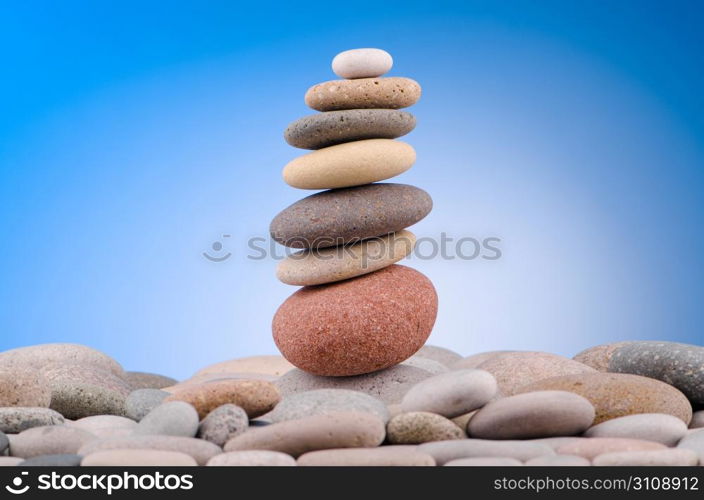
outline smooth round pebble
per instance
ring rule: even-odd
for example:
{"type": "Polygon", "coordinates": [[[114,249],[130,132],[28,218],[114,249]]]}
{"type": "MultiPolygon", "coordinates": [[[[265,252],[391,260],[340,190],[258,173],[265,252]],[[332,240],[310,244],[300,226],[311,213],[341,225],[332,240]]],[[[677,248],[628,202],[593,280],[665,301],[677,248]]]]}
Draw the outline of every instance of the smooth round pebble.
{"type": "Polygon", "coordinates": [[[672,414],[688,424],[691,419],[692,411],[690,403],[680,391],[669,385],[654,379],[635,375],[595,372],[578,375],[570,375],[540,380],[518,389],[519,392],[529,392],[541,390],[562,390],[579,394],[591,402],[596,411],[595,425],[610,419],[632,414],[647,413],[661,413],[672,414]]]}
{"type": "Polygon", "coordinates": [[[297,457],[309,451],[324,449],[358,447],[376,447],[383,442],[385,435],[385,425],[379,417],[368,413],[350,412],[334,412],[291,421],[281,422],[258,428],[253,428],[227,442],[224,448],[225,452],[245,450],[267,450],[278,451],[297,457]]]}
{"type": "Polygon", "coordinates": [[[415,446],[385,446],[377,448],[359,448],[324,450],[309,452],[299,457],[297,461],[299,466],[361,466],[365,467],[372,466],[435,466],[435,461],[432,456],[417,451],[415,446]]]}
{"type": "Polygon", "coordinates": [[[283,397],[290,395],[313,390],[330,388],[335,389],[344,389],[362,392],[379,399],[388,405],[399,403],[406,392],[415,384],[431,376],[430,372],[416,367],[401,365],[397,365],[387,369],[363,375],[344,377],[326,377],[313,375],[297,369],[291,371],[279,379],[276,383],[283,397]]]}
{"type": "Polygon", "coordinates": [[[138,424],[133,432],[136,435],[162,435],[173,436],[194,437],[198,431],[200,419],[198,413],[192,405],[182,401],[173,401],[163,403],[155,408],[144,417],[138,424]]]}
{"type": "Polygon", "coordinates": [[[564,391],[535,391],[495,400],[489,403],[478,411],[468,423],[467,432],[469,436],[486,439],[522,439],[561,436],[569,436],[579,434],[591,426],[595,416],[595,409],[587,399],[576,394],[564,391]]]}
{"type": "Polygon", "coordinates": [[[66,453],[67,454],[61,454],[41,455],[26,459],[19,464],[17,464],[21,467],[75,467],[80,465],[83,457],[79,455],[66,453]]]}
{"type": "Polygon", "coordinates": [[[509,353],[516,352],[516,351],[501,350],[497,351],[490,351],[477,353],[460,359],[456,359],[448,365],[452,370],[469,369],[476,369],[483,363],[497,356],[509,353]]]}
{"type": "Polygon", "coordinates": [[[205,465],[210,466],[269,466],[296,466],[296,460],[291,456],[281,452],[266,450],[254,450],[250,451],[236,451],[224,453],[214,457],[205,465]]]}
{"type": "Polygon", "coordinates": [[[0,368],[0,407],[48,407],[51,401],[51,391],[47,384],[47,382],[41,374],[34,370],[0,368]]]}
{"type": "Polygon", "coordinates": [[[225,404],[234,404],[242,408],[251,419],[270,412],[280,400],[280,395],[275,385],[270,382],[259,380],[222,380],[205,383],[181,390],[167,397],[164,401],[183,401],[193,405],[201,419],[205,418],[210,412],[225,404]]]}
{"type": "Polygon", "coordinates": [[[406,229],[401,231],[378,237],[370,238],[347,246],[303,250],[290,255],[281,261],[277,267],[277,278],[284,283],[299,286],[307,286],[324,284],[343,280],[367,274],[389,266],[409,255],[413,250],[416,240],[415,235],[406,229]]]}
{"type": "Polygon", "coordinates": [[[434,345],[426,344],[415,354],[415,356],[427,358],[440,363],[448,367],[462,358],[462,356],[454,351],[446,348],[434,345]]]}
{"type": "Polygon", "coordinates": [[[149,449],[115,449],[111,450],[96,451],[84,457],[79,465],[86,467],[95,466],[101,466],[121,467],[125,466],[162,467],[180,467],[197,466],[198,464],[194,458],[188,454],[175,451],[169,451],[149,449]]]}
{"type": "Polygon", "coordinates": [[[509,466],[523,466],[522,462],[514,458],[504,457],[475,457],[471,458],[464,458],[452,460],[444,464],[444,466],[486,466],[490,467],[509,466]]]}
{"type": "Polygon", "coordinates": [[[438,465],[443,465],[449,461],[461,458],[488,457],[502,457],[513,458],[522,462],[537,457],[549,455],[555,455],[555,451],[549,446],[543,443],[515,440],[508,440],[500,441],[476,439],[456,440],[425,443],[417,447],[418,451],[429,454],[434,457],[438,465]]]}
{"type": "Polygon", "coordinates": [[[327,147],[349,142],[376,138],[393,139],[403,136],[413,130],[416,124],[416,119],[411,113],[390,109],[350,109],[346,110],[323,112],[303,117],[290,124],[284,132],[284,138],[290,145],[299,148],[316,150],[327,147]]]}
{"type": "Polygon", "coordinates": [[[138,389],[130,393],[125,402],[125,413],[127,417],[135,421],[139,422],[151,411],[162,403],[171,394],[167,392],[159,389],[138,389]]]}
{"type": "Polygon", "coordinates": [[[614,352],[609,362],[609,372],[626,373],[648,377],[660,380],[677,388],[695,404],[704,404],[704,347],[693,345],[671,342],[639,341],[629,343],[614,352]]]}
{"type": "Polygon", "coordinates": [[[135,435],[130,436],[93,441],[81,447],[78,451],[78,455],[87,456],[100,451],[109,450],[152,450],[176,452],[183,453],[195,459],[198,465],[205,465],[212,457],[222,453],[222,449],[214,444],[204,440],[187,437],[148,435],[135,435]]]}
{"type": "Polygon", "coordinates": [[[689,429],[696,429],[704,427],[704,410],[701,410],[694,412],[691,420],[689,424],[689,429]]]}
{"type": "Polygon", "coordinates": [[[572,455],[554,455],[548,456],[537,457],[529,460],[524,463],[525,466],[542,466],[553,467],[576,466],[590,466],[591,464],[590,460],[580,456],[572,455]]]}
{"type": "Polygon", "coordinates": [[[650,441],[622,438],[588,438],[563,445],[556,449],[558,455],[574,455],[583,457],[592,460],[597,456],[606,453],[628,451],[640,451],[663,450],[667,448],[662,444],[650,441]]]}
{"type": "Polygon", "coordinates": [[[377,108],[386,109],[398,109],[412,106],[421,98],[421,86],[415,81],[409,78],[399,77],[383,77],[381,78],[365,78],[353,80],[333,80],[320,83],[309,88],[305,95],[305,102],[307,106],[318,111],[333,111],[337,110],[377,108]]]}
{"type": "Polygon", "coordinates": [[[375,48],[361,48],[347,50],[340,53],[335,56],[332,61],[332,69],[335,74],[342,78],[348,79],[369,78],[379,77],[390,71],[393,65],[393,58],[389,53],[381,49],[375,48]]]}
{"type": "Polygon", "coordinates": [[[23,462],[24,462],[25,459],[18,457],[0,456],[0,467],[13,467],[18,465],[23,462]]]}
{"type": "Polygon", "coordinates": [[[680,419],[670,414],[634,414],[605,421],[586,430],[584,434],[585,437],[614,437],[638,439],[659,442],[667,446],[674,446],[687,434],[687,425],[680,419]]]}
{"type": "Polygon", "coordinates": [[[61,425],[37,427],[26,430],[13,437],[10,446],[10,455],[18,457],[29,458],[42,455],[75,454],[84,445],[97,439],[95,435],[82,429],[61,425]]]}
{"type": "Polygon", "coordinates": [[[415,149],[405,142],[389,139],[367,139],[327,147],[295,158],[284,167],[282,174],[285,183],[295,188],[304,189],[332,189],[359,186],[392,178],[410,169],[416,159],[415,149]]]}
{"type": "Polygon", "coordinates": [[[362,392],[340,389],[319,389],[291,395],[284,398],[268,416],[269,420],[274,423],[304,418],[309,416],[338,411],[348,411],[369,413],[378,416],[385,424],[389,419],[389,412],[384,403],[380,400],[362,392]]]}
{"type": "Polygon", "coordinates": [[[580,352],[572,358],[575,360],[602,372],[608,372],[608,366],[611,358],[614,352],[624,346],[630,343],[629,341],[621,341],[617,342],[604,344],[591,347],[580,352]]]}
{"type": "Polygon", "coordinates": [[[210,374],[235,373],[255,373],[269,375],[276,377],[281,376],[295,367],[282,356],[278,355],[263,355],[261,356],[254,356],[223,361],[206,367],[198,371],[194,376],[210,374]]]}
{"type": "Polygon", "coordinates": [[[222,447],[229,440],[245,432],[249,426],[249,419],[245,411],[241,408],[233,404],[226,404],[217,408],[208,414],[202,421],[198,430],[198,437],[222,447]]]}
{"type": "Polygon", "coordinates": [[[0,432],[8,434],[18,434],[30,428],[64,424],[65,420],[63,416],[57,412],[48,408],[38,407],[2,407],[0,410],[0,432]]]}
{"type": "Polygon", "coordinates": [[[417,354],[415,354],[404,361],[400,364],[407,366],[411,366],[415,367],[420,368],[429,372],[434,375],[448,372],[449,370],[446,366],[434,360],[417,356],[417,354]]]}
{"type": "Polygon", "coordinates": [[[592,460],[593,466],[694,466],[698,465],[699,459],[698,455],[694,451],[685,449],[665,449],[663,450],[641,451],[627,451],[606,453],[597,456],[592,460]]]}
{"type": "Polygon", "coordinates": [[[489,372],[497,379],[500,395],[509,396],[517,393],[518,388],[529,383],[556,376],[585,374],[597,372],[592,368],[567,358],[546,352],[509,352],[489,358],[477,367],[489,372]]]}
{"type": "Polygon", "coordinates": [[[56,363],[77,366],[94,367],[108,371],[119,377],[124,377],[124,372],[119,363],[102,352],[83,345],[66,343],[55,343],[51,344],[43,344],[13,349],[0,353],[0,367],[6,368],[34,370],[38,371],[49,365],[56,363]]]}
{"type": "Polygon", "coordinates": [[[497,384],[495,378],[488,372],[481,370],[459,370],[440,374],[421,381],[410,389],[402,399],[401,406],[404,412],[422,411],[434,413],[450,418],[457,417],[482,407],[486,404],[497,394],[497,384]]]}
{"type": "Polygon", "coordinates": [[[277,347],[290,362],[309,373],[324,376],[350,376],[374,372],[397,364],[413,355],[426,341],[434,325],[437,313],[437,294],[430,280],[422,274],[406,266],[392,265],[374,273],[332,284],[302,288],[287,299],[279,308],[273,320],[273,336],[277,347]]]}
{"type": "Polygon", "coordinates": [[[71,422],[67,422],[66,425],[84,430],[93,434],[97,437],[102,439],[107,438],[125,436],[131,434],[137,426],[137,423],[133,420],[125,417],[109,415],[100,415],[87,417],[71,422]]]}
{"type": "Polygon", "coordinates": [[[129,371],[125,373],[125,379],[132,391],[140,389],[162,389],[176,384],[178,381],[170,377],[162,375],[150,373],[142,372],[129,371]]]}
{"type": "Polygon", "coordinates": [[[688,449],[694,451],[699,455],[701,464],[704,464],[704,430],[695,430],[690,432],[684,437],[683,437],[677,445],[677,449],[678,448],[688,449]]]}
{"type": "Polygon", "coordinates": [[[420,444],[433,441],[440,441],[458,439],[464,439],[466,436],[463,430],[458,427],[450,420],[440,415],[427,412],[409,412],[399,414],[390,420],[387,425],[387,438],[390,443],[395,444],[420,444]]]}
{"type": "Polygon", "coordinates": [[[363,239],[377,237],[402,230],[422,220],[432,210],[432,199],[424,190],[409,185],[392,183],[375,183],[367,185],[323,191],[304,198],[294,203],[277,214],[270,224],[270,233],[273,240],[285,246],[293,248],[322,248],[356,243],[363,239]]]}

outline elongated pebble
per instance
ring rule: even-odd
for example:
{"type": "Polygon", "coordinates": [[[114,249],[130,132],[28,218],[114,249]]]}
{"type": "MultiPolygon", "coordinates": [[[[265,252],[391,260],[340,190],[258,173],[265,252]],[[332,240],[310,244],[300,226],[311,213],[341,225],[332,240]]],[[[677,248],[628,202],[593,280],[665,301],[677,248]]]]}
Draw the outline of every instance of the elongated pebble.
{"type": "Polygon", "coordinates": [[[572,455],[554,455],[550,456],[537,457],[529,460],[524,463],[525,466],[545,466],[549,467],[578,466],[590,466],[591,464],[590,460],[580,456],[572,455]]]}
{"type": "Polygon", "coordinates": [[[473,457],[471,458],[463,458],[452,460],[444,464],[444,466],[460,466],[464,467],[473,466],[486,466],[490,467],[513,466],[523,466],[522,462],[514,458],[506,457],[473,457]]]}
{"type": "Polygon", "coordinates": [[[335,80],[323,82],[313,86],[305,93],[305,101],[306,105],[318,111],[331,111],[349,109],[377,108],[386,109],[398,109],[407,107],[416,103],[421,98],[421,87],[417,82],[409,78],[399,77],[383,77],[379,78],[362,78],[354,80],[335,80]]]}
{"type": "Polygon", "coordinates": [[[516,440],[508,440],[500,441],[475,439],[442,441],[427,443],[418,446],[418,452],[426,453],[434,457],[438,465],[442,465],[454,459],[480,457],[503,457],[514,458],[520,461],[525,461],[536,457],[548,455],[555,455],[555,451],[548,445],[541,443],[516,440]]]}
{"type": "Polygon", "coordinates": [[[68,454],[75,454],[84,445],[98,439],[95,435],[82,429],[66,426],[48,426],[44,427],[36,427],[23,431],[12,439],[10,447],[10,455],[18,457],[29,458],[41,455],[68,454]]]}
{"type": "Polygon", "coordinates": [[[698,465],[699,459],[698,454],[691,450],[674,448],[670,449],[643,451],[627,451],[606,453],[596,456],[592,461],[594,466],[693,466],[698,465]]]}
{"type": "Polygon", "coordinates": [[[435,466],[435,461],[431,455],[418,452],[415,446],[392,446],[373,448],[354,448],[313,451],[300,456],[297,461],[299,466],[418,466],[435,466]]]}
{"type": "Polygon", "coordinates": [[[63,416],[57,412],[48,408],[38,407],[5,407],[0,409],[0,432],[8,434],[17,434],[30,428],[64,424],[65,420],[63,416]]]}
{"type": "Polygon", "coordinates": [[[78,455],[86,456],[99,451],[108,450],[155,450],[179,452],[184,453],[194,458],[199,465],[204,465],[214,456],[222,453],[222,449],[214,444],[204,440],[186,437],[148,435],[130,436],[92,441],[78,449],[78,455]]]}
{"type": "Polygon", "coordinates": [[[440,441],[456,439],[462,439],[466,437],[464,431],[458,427],[454,422],[440,415],[427,412],[410,412],[406,413],[402,413],[392,418],[387,425],[387,438],[390,443],[395,444],[418,444],[435,441],[440,441]]]}
{"type": "Polygon", "coordinates": [[[115,449],[94,452],[84,457],[79,465],[84,466],[145,466],[152,467],[177,466],[181,467],[198,465],[195,459],[187,454],[175,451],[128,449],[115,449]]]}
{"type": "Polygon", "coordinates": [[[659,442],[667,446],[674,446],[687,434],[687,425],[680,419],[670,414],[654,414],[636,414],[612,419],[601,423],[586,430],[583,436],[590,437],[614,437],[638,439],[659,442]]]}
{"type": "Polygon", "coordinates": [[[650,441],[622,438],[600,438],[590,438],[567,444],[557,448],[557,454],[577,455],[591,460],[597,456],[606,453],[628,451],[643,451],[662,450],[667,448],[663,444],[650,441]]]}
{"type": "Polygon", "coordinates": [[[272,466],[276,467],[283,466],[296,466],[296,460],[291,456],[281,452],[266,450],[253,450],[249,451],[236,451],[224,453],[216,456],[208,461],[207,466],[272,466]]]}

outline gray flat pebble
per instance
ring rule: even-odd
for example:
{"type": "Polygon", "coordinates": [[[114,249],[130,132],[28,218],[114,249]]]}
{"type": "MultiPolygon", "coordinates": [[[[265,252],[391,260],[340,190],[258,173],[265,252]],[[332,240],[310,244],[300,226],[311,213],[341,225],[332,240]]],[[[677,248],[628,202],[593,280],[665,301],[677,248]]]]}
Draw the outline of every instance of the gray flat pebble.
{"type": "Polygon", "coordinates": [[[139,389],[130,393],[126,399],[125,404],[125,412],[127,417],[138,422],[143,418],[151,411],[162,403],[164,399],[170,396],[170,393],[157,389],[139,389]]]}
{"type": "MultiPolygon", "coordinates": [[[[241,408],[233,404],[225,404],[210,412],[200,424],[197,436],[201,439],[211,442],[221,447],[228,441],[246,431],[249,427],[249,420],[245,411],[241,408]]],[[[256,426],[254,420],[251,425],[256,426]]]]}
{"type": "Polygon", "coordinates": [[[0,432],[0,455],[3,455],[9,446],[9,440],[7,436],[1,431],[0,432]]]}
{"type": "Polygon", "coordinates": [[[440,363],[448,367],[459,360],[463,359],[462,355],[456,352],[446,348],[434,345],[426,344],[414,356],[431,359],[440,363]]]}
{"type": "Polygon", "coordinates": [[[193,406],[185,402],[179,401],[173,401],[159,405],[146,415],[138,424],[133,432],[136,435],[160,435],[190,437],[194,437],[197,432],[199,424],[199,417],[197,412],[193,406]]]}
{"type": "Polygon", "coordinates": [[[37,466],[38,467],[75,467],[81,465],[82,456],[75,454],[54,454],[52,455],[42,455],[26,459],[17,465],[21,467],[37,466]]]}
{"type": "Polygon", "coordinates": [[[390,417],[385,404],[380,400],[362,392],[343,389],[319,389],[290,395],[284,398],[267,416],[270,421],[275,423],[303,418],[313,415],[323,414],[333,411],[354,411],[371,413],[377,415],[386,423],[390,417]]]}
{"type": "Polygon", "coordinates": [[[127,371],[129,372],[125,372],[125,379],[132,391],[140,389],[160,389],[172,386],[179,382],[175,379],[162,375],[144,372],[127,371]]]}
{"type": "Polygon", "coordinates": [[[29,428],[63,424],[65,420],[63,416],[57,412],[48,408],[22,407],[6,407],[0,409],[0,431],[9,434],[17,434],[29,428]]]}
{"type": "Polygon", "coordinates": [[[403,365],[415,367],[425,370],[429,372],[434,375],[448,372],[449,368],[445,365],[437,361],[428,358],[415,355],[407,359],[401,363],[403,365]]]}

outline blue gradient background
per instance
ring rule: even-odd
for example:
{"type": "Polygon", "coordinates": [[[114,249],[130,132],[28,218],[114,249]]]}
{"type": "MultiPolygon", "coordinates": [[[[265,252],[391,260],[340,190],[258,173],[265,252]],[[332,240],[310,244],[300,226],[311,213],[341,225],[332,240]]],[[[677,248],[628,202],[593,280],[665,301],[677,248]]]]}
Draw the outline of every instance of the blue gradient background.
{"type": "Polygon", "coordinates": [[[281,166],[300,153],[283,142],[282,131],[289,122],[309,112],[302,100],[308,86],[334,77],[328,64],[338,50],[373,45],[390,50],[396,61],[392,74],[414,77],[425,89],[420,103],[412,109],[420,124],[407,138],[419,153],[415,167],[397,179],[426,189],[435,198],[435,211],[412,230],[420,236],[500,236],[503,259],[409,261],[433,280],[440,295],[440,314],[430,341],[465,353],[494,349],[546,350],[567,355],[597,343],[636,338],[702,343],[704,226],[704,3],[696,1],[538,1],[394,3],[242,4],[235,2],[24,2],[0,6],[0,350],[35,343],[65,341],[89,344],[116,357],[127,369],[150,370],[184,378],[205,364],[239,356],[276,352],[269,325],[276,308],[294,289],[275,280],[273,260],[248,261],[247,238],[265,235],[274,214],[307,193],[285,186],[280,177],[281,166]],[[219,265],[201,256],[218,239],[233,256],[219,265]]]}

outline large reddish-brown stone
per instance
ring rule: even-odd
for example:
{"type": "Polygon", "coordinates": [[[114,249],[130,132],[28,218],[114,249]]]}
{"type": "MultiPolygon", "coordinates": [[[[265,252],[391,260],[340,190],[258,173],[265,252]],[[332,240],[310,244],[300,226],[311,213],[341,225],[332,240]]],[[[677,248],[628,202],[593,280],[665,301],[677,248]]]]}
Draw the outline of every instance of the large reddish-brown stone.
{"type": "Polygon", "coordinates": [[[390,367],[408,358],[421,348],[432,330],[437,312],[437,295],[431,282],[422,274],[406,266],[394,265],[361,277],[321,286],[305,287],[295,293],[282,304],[273,320],[273,338],[284,357],[300,369],[316,375],[337,376],[359,375],[390,367]]]}

